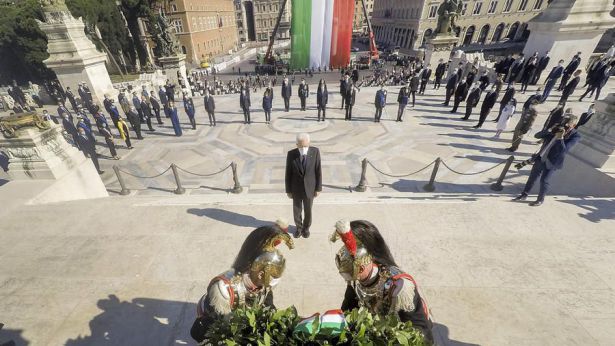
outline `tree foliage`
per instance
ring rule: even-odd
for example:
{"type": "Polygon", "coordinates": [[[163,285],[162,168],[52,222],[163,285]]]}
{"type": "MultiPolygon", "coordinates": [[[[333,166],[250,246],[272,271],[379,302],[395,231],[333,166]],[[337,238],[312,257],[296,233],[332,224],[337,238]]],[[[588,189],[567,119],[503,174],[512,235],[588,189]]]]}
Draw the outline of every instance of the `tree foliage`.
{"type": "Polygon", "coordinates": [[[38,81],[54,77],[54,73],[44,65],[43,61],[49,57],[47,50],[47,40],[45,34],[39,29],[36,19],[43,20],[42,8],[37,0],[23,0],[14,4],[0,5],[0,83],[4,84],[8,83],[14,79],[20,83],[24,83],[28,81],[38,81]]]}

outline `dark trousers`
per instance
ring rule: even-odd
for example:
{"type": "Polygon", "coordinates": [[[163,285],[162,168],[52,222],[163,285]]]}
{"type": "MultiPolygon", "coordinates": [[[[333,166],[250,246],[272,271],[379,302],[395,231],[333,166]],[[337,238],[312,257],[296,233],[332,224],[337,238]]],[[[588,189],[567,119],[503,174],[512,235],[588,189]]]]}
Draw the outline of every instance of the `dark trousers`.
{"type": "Polygon", "coordinates": [[[210,124],[210,126],[216,126],[216,123],[215,114],[212,110],[212,112],[208,112],[208,116],[210,124]]]}
{"type": "Polygon", "coordinates": [[[191,118],[189,115],[189,120],[192,127],[192,129],[196,129],[196,121],[194,117],[195,116],[191,116],[191,118]]]}
{"type": "Polygon", "coordinates": [[[590,99],[592,95],[597,89],[595,100],[598,100],[600,94],[601,88],[602,87],[598,87],[595,85],[589,85],[585,92],[580,98],[579,100],[582,101],[582,99],[586,97],[589,94],[590,99]]]}
{"type": "Polygon", "coordinates": [[[399,105],[397,117],[397,121],[403,121],[402,119],[404,111],[406,107],[406,104],[402,104],[400,103],[399,105]]]}
{"type": "Polygon", "coordinates": [[[440,78],[436,77],[434,83],[434,89],[439,89],[441,85],[441,76],[440,78]]]}
{"type": "Polygon", "coordinates": [[[322,120],[321,119],[321,110],[322,112],[322,119],[324,122],[326,115],[326,107],[320,107],[319,105],[318,110],[318,121],[322,120]]]}
{"type": "Polygon", "coordinates": [[[137,139],[143,139],[143,138],[141,134],[141,126],[140,122],[137,121],[135,124],[132,124],[133,130],[136,134],[137,135],[137,139]]]}
{"type": "Polygon", "coordinates": [[[425,89],[428,82],[428,80],[422,80],[420,85],[419,94],[424,94],[425,89]]]}
{"type": "Polygon", "coordinates": [[[557,90],[558,91],[560,91],[564,89],[571,75],[566,73],[564,73],[561,80],[560,84],[557,90]]]}
{"type": "Polygon", "coordinates": [[[147,126],[148,124],[148,128],[150,131],[154,131],[154,128],[152,126],[151,117],[147,117],[146,120],[147,126]]]}
{"type": "Polygon", "coordinates": [[[302,97],[300,97],[301,109],[303,111],[307,110],[306,109],[306,98],[302,97]]]}
{"type": "Polygon", "coordinates": [[[526,92],[529,82],[529,77],[528,79],[524,78],[521,82],[521,90],[519,91],[523,92],[526,92]]]}
{"type": "Polygon", "coordinates": [[[563,103],[567,102],[567,100],[572,93],[573,92],[569,93],[563,92],[559,101],[559,103],[563,103]]]}
{"type": "Polygon", "coordinates": [[[345,120],[351,120],[352,114],[352,109],[353,105],[346,104],[346,110],[345,115],[346,113],[345,120]]]}
{"type": "Polygon", "coordinates": [[[88,155],[92,161],[97,171],[98,172],[102,171],[100,169],[98,158],[98,154],[94,151],[90,151],[92,152],[88,152],[88,155]]]}
{"type": "Polygon", "coordinates": [[[271,110],[264,110],[265,118],[266,122],[270,122],[271,120],[271,110]]]}
{"type": "Polygon", "coordinates": [[[380,122],[381,116],[382,116],[382,112],[383,108],[381,107],[376,107],[375,120],[376,122],[380,122]]]}
{"type": "Polygon", "coordinates": [[[463,120],[468,120],[472,112],[473,108],[473,107],[470,103],[466,103],[466,107],[465,116],[464,115],[463,120]]]}
{"type": "Polygon", "coordinates": [[[539,69],[535,71],[531,82],[530,84],[534,85],[537,84],[541,77],[541,75],[544,69],[539,69]]]}
{"type": "Polygon", "coordinates": [[[463,99],[457,98],[455,98],[454,103],[453,109],[451,111],[452,113],[456,113],[460,103],[461,101],[462,103],[463,99]]]}
{"type": "Polygon", "coordinates": [[[523,191],[524,194],[529,194],[537,179],[540,177],[540,187],[538,196],[537,200],[544,201],[545,196],[549,189],[550,185],[549,181],[551,177],[555,171],[555,169],[548,169],[545,162],[539,161],[534,163],[527,182],[523,191]]]}
{"type": "Polygon", "coordinates": [[[170,110],[166,105],[164,108],[165,117],[168,118],[170,117],[170,110]]]}
{"type": "Polygon", "coordinates": [[[346,105],[345,100],[346,102],[346,100],[343,94],[341,92],[340,94],[342,97],[342,104],[340,108],[341,109],[343,109],[346,105]]]}
{"type": "Polygon", "coordinates": [[[450,99],[454,92],[454,90],[452,89],[447,89],[446,92],[446,96],[444,104],[445,106],[449,106],[450,99]]]}
{"type": "Polygon", "coordinates": [[[289,98],[287,97],[284,98],[285,111],[289,111],[289,98]]]}
{"type": "Polygon", "coordinates": [[[298,230],[309,230],[312,222],[312,213],[313,197],[309,199],[306,195],[300,196],[293,194],[293,211],[294,221],[296,226],[298,230]],[[302,216],[302,211],[303,213],[303,219],[302,216]]]}
{"type": "Polygon", "coordinates": [[[154,108],[154,112],[158,123],[159,125],[163,123],[160,116],[160,109],[158,108],[154,108]]]}
{"type": "Polygon", "coordinates": [[[416,91],[411,91],[410,93],[412,97],[412,105],[414,108],[415,104],[415,99],[416,91]]]}
{"type": "Polygon", "coordinates": [[[116,157],[117,155],[116,148],[114,143],[112,139],[110,138],[105,138],[105,141],[108,147],[109,147],[110,153],[112,157],[116,157]]]}
{"type": "Polygon", "coordinates": [[[249,107],[245,107],[247,108],[243,108],[244,119],[244,123],[251,123],[250,116],[250,111],[249,107]]]}
{"type": "Polygon", "coordinates": [[[477,125],[480,128],[483,124],[491,110],[491,108],[489,108],[485,109],[481,108],[481,112],[479,117],[479,121],[477,125]]]}

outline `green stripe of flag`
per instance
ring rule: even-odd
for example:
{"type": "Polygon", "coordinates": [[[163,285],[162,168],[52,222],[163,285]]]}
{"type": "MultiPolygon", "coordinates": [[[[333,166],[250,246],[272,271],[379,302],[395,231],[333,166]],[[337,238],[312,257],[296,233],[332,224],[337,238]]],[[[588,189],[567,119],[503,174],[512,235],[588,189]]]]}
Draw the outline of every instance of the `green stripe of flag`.
{"type": "Polygon", "coordinates": [[[291,23],[291,69],[303,69],[309,67],[311,36],[311,24],[312,0],[292,0],[291,23]]]}

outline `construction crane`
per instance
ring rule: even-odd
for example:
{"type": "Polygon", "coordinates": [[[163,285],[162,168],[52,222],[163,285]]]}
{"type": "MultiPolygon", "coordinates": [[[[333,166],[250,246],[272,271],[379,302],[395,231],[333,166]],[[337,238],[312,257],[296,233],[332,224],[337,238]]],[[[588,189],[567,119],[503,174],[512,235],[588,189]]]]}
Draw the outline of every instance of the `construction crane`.
{"type": "MultiPolygon", "coordinates": [[[[274,65],[275,63],[275,59],[273,56],[273,46],[285,7],[288,0],[282,0],[282,2],[274,28],[269,40],[268,48],[263,61],[265,64],[274,65]]],[[[379,60],[379,55],[375,40],[375,37],[372,29],[371,22],[369,18],[365,2],[364,0],[361,0],[364,16],[367,23],[370,45],[369,56],[371,65],[372,60],[379,60]]]]}

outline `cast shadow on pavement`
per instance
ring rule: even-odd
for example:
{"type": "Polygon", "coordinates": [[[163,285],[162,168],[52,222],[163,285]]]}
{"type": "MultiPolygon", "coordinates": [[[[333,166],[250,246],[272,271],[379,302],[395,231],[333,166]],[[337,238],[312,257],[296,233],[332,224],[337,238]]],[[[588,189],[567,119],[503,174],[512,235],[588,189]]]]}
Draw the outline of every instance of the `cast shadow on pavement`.
{"type": "Polygon", "coordinates": [[[196,315],[196,304],[178,301],[172,301],[147,298],[136,298],[131,301],[121,301],[117,296],[112,294],[108,298],[99,300],[96,305],[103,311],[89,322],[90,334],[85,336],[80,335],[66,341],[65,346],[129,345],[178,345],[195,344],[188,333],[196,315]]]}
{"type": "Polygon", "coordinates": [[[479,346],[478,344],[468,343],[449,339],[449,328],[444,325],[437,323],[433,324],[432,332],[433,332],[436,345],[441,346],[479,346]]]}
{"type": "Polygon", "coordinates": [[[208,217],[215,220],[237,226],[242,227],[251,227],[255,228],[266,225],[271,225],[273,221],[266,221],[257,219],[253,216],[241,214],[226,210],[214,208],[205,208],[201,209],[197,208],[191,208],[187,210],[187,213],[203,217],[208,217]]]}
{"type": "MultiPolygon", "coordinates": [[[[440,182],[436,179],[434,183],[435,191],[432,193],[459,194],[505,194],[517,194],[522,190],[523,184],[519,183],[511,184],[504,181],[503,185],[504,189],[500,192],[491,190],[490,185],[496,182],[497,176],[493,178],[488,178],[484,183],[478,184],[459,184],[447,182],[440,182]]],[[[392,183],[380,183],[380,185],[389,187],[399,192],[414,192],[423,193],[427,192],[422,188],[429,182],[424,180],[416,180],[400,179],[392,183]]],[[[467,200],[476,200],[476,198],[464,199],[467,200]]],[[[406,197],[390,197],[393,198],[408,198],[406,197]]]]}
{"type": "Polygon", "coordinates": [[[30,341],[28,341],[21,336],[23,330],[16,330],[8,329],[4,328],[4,324],[0,323],[0,346],[19,346],[28,345],[30,341]]]}
{"type": "Polygon", "coordinates": [[[579,216],[592,222],[597,223],[601,222],[603,220],[615,220],[615,199],[593,199],[589,200],[584,198],[577,199],[559,200],[557,202],[561,202],[575,205],[587,211],[587,213],[578,213],[579,216]]]}

